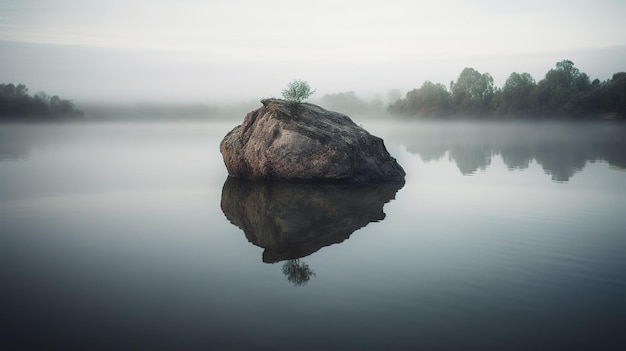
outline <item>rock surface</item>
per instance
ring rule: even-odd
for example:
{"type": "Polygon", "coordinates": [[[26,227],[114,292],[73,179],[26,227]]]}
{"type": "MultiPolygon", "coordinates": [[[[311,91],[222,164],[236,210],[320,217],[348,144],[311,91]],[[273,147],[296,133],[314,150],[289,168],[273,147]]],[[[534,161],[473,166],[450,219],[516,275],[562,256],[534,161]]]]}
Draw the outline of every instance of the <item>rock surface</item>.
{"type": "Polygon", "coordinates": [[[228,177],[222,189],[221,208],[226,217],[235,225],[242,229],[250,243],[265,249],[262,258],[264,262],[270,263],[301,258],[309,255],[324,247],[342,242],[350,237],[352,233],[372,222],[382,221],[385,217],[383,210],[385,204],[395,198],[396,193],[403,186],[405,182],[385,182],[352,184],[344,183],[328,183],[316,184],[306,183],[252,182],[228,177]]]}
{"type": "Polygon", "coordinates": [[[404,170],[388,152],[385,147],[382,139],[376,137],[357,125],[346,115],[326,110],[313,104],[291,104],[279,99],[266,99],[261,101],[264,106],[247,114],[242,124],[236,127],[225,136],[220,145],[220,149],[229,175],[236,178],[261,180],[334,181],[359,182],[403,180],[405,175],[404,170]]]}

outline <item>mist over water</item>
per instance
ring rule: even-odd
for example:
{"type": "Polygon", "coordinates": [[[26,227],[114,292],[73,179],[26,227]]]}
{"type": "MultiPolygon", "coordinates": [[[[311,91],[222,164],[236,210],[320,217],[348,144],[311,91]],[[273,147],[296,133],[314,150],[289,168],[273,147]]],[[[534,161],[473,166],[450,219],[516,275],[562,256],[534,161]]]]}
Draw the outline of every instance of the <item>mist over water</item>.
{"type": "Polygon", "coordinates": [[[380,137],[407,172],[406,183],[392,188],[320,188],[234,183],[228,179],[219,150],[219,141],[238,122],[21,124],[0,126],[0,278],[4,282],[0,294],[0,346],[10,349],[93,348],[326,349],[514,349],[618,348],[626,343],[621,328],[626,318],[622,301],[626,288],[625,236],[626,176],[623,154],[625,129],[620,123],[581,124],[397,123],[355,120],[380,137]]]}
{"type": "Polygon", "coordinates": [[[369,1],[132,1],[91,0],[87,1],[0,1],[0,341],[0,350],[626,350],[626,233],[626,72],[626,2],[617,0],[571,1],[369,1]],[[285,85],[297,79],[306,81],[316,93],[307,101],[346,115],[378,137],[406,171],[405,182],[367,185],[243,182],[228,178],[218,147],[222,138],[265,98],[280,97],[285,85]]]}

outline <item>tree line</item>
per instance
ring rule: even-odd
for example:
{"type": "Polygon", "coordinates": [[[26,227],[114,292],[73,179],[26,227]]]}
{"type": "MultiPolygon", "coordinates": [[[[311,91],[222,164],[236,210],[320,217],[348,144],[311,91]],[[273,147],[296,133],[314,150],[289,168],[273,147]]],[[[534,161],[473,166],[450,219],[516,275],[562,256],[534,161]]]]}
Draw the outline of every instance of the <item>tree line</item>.
{"type": "Polygon", "coordinates": [[[7,84],[0,84],[0,120],[44,120],[48,119],[53,120],[78,118],[83,116],[82,112],[76,109],[72,101],[66,99],[62,99],[56,95],[50,96],[43,92],[39,92],[32,96],[28,94],[28,88],[23,84],[15,85],[11,83],[7,84]]]}
{"type": "Polygon", "coordinates": [[[555,68],[549,70],[543,79],[538,82],[528,73],[511,73],[502,88],[495,87],[490,73],[481,73],[472,68],[464,68],[456,82],[451,82],[449,88],[442,84],[427,81],[419,88],[409,91],[406,96],[390,104],[386,110],[391,114],[414,118],[431,118],[442,117],[447,118],[470,117],[476,118],[503,117],[546,118],[611,118],[626,117],[626,72],[615,73],[612,78],[605,81],[595,80],[591,81],[588,75],[582,72],[569,60],[563,60],[555,64],[555,68]]]}

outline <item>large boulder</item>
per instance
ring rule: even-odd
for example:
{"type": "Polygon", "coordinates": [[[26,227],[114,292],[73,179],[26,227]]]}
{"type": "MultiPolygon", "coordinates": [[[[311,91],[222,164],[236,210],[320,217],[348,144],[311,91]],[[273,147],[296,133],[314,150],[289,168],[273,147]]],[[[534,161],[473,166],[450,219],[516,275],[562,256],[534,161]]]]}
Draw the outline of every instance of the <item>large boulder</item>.
{"type": "Polygon", "coordinates": [[[262,107],[247,114],[242,124],[236,127],[225,136],[220,145],[220,149],[229,175],[235,178],[261,180],[335,181],[356,182],[385,181],[399,181],[404,179],[405,173],[402,168],[386,149],[382,140],[357,125],[346,115],[326,110],[316,105],[305,103],[295,104],[277,99],[264,99],[262,107]]]}

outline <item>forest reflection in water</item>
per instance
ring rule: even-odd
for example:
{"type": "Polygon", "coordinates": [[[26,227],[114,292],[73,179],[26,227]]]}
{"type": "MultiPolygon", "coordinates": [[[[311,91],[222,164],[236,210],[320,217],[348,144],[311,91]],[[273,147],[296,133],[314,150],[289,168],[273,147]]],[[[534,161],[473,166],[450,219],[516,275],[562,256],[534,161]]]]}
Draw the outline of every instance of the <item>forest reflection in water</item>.
{"type": "Polygon", "coordinates": [[[314,274],[313,270],[299,258],[310,255],[324,247],[343,242],[356,230],[366,226],[371,222],[377,222],[385,219],[384,204],[392,200],[405,183],[401,182],[362,184],[255,182],[240,180],[230,177],[225,181],[222,192],[221,208],[228,219],[235,225],[243,230],[249,242],[264,249],[262,260],[267,263],[286,261],[282,269],[288,280],[295,285],[304,285],[314,274]]]}
{"type": "Polygon", "coordinates": [[[585,167],[588,162],[604,161],[616,169],[626,169],[626,125],[618,122],[573,123],[561,122],[531,123],[513,122],[499,123],[445,122],[421,122],[408,125],[403,128],[380,128],[390,142],[403,145],[408,152],[419,155],[424,162],[438,160],[447,155],[456,165],[463,175],[471,175],[490,166],[493,157],[499,155],[508,169],[527,169],[533,161],[537,162],[555,182],[566,182],[585,167]]]}

